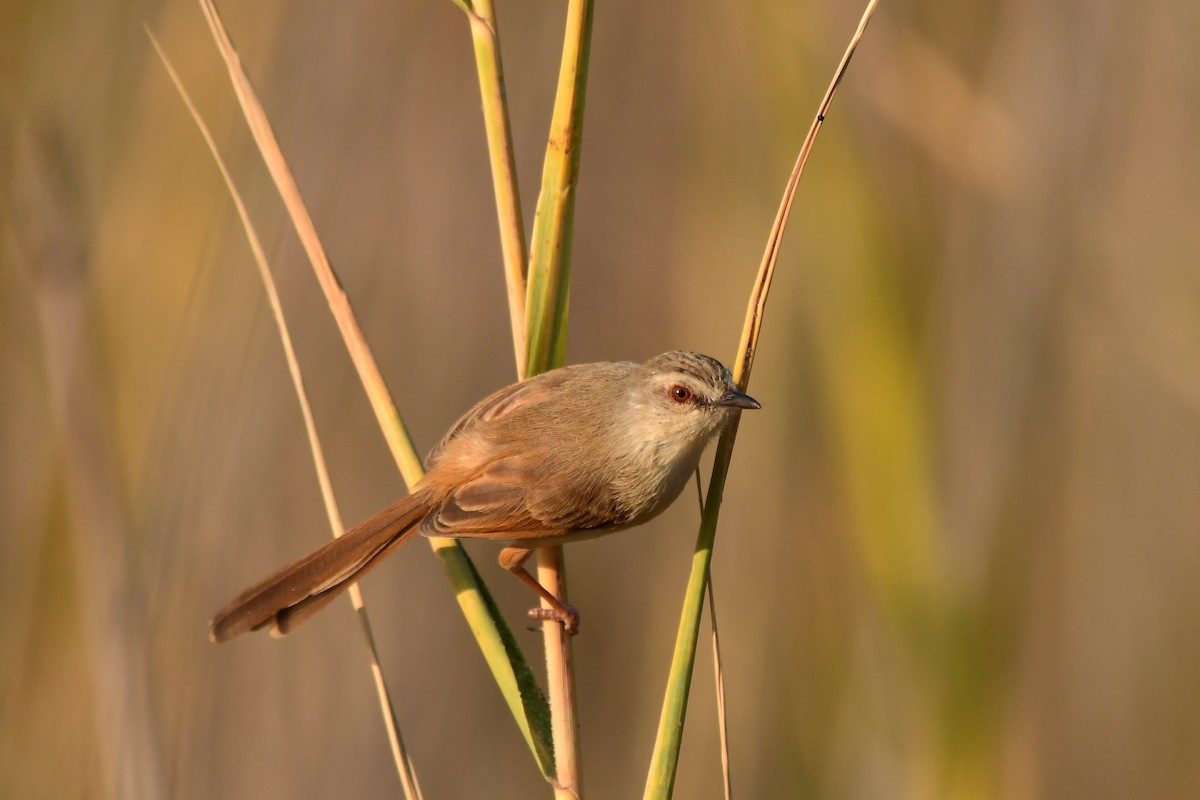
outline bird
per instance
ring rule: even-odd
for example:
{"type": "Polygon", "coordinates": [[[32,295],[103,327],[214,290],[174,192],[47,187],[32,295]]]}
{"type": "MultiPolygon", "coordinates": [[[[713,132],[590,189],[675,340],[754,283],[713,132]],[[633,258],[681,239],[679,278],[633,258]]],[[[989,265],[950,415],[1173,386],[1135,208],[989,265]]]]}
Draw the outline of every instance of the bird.
{"type": "Polygon", "coordinates": [[[579,630],[579,613],[548,591],[523,567],[536,548],[594,537],[637,526],[657,516],[680,495],[709,441],[742,410],[762,408],[759,402],[738,389],[728,369],[716,359],[694,352],[670,351],[641,362],[602,362],[561,367],[503,388],[477,403],[452,426],[427,457],[427,473],[410,494],[345,533],[251,586],[215,614],[210,625],[210,639],[221,643],[248,631],[269,628],[276,637],[291,632],[414,535],[491,540],[503,543],[498,562],[550,604],[530,611],[535,618],[558,620],[571,635],[579,630]]]}

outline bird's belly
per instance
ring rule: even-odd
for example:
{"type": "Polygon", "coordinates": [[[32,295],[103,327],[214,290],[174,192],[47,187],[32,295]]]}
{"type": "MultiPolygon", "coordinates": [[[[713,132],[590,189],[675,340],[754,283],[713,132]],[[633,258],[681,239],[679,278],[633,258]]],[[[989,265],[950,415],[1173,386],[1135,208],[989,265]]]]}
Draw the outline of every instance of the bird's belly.
{"type": "Polygon", "coordinates": [[[641,473],[640,479],[645,482],[647,474],[657,475],[657,480],[649,481],[645,492],[646,502],[632,513],[630,521],[625,527],[641,524],[657,516],[664,511],[676,500],[695,473],[704,445],[704,441],[684,452],[658,453],[662,465],[657,469],[641,473]]]}

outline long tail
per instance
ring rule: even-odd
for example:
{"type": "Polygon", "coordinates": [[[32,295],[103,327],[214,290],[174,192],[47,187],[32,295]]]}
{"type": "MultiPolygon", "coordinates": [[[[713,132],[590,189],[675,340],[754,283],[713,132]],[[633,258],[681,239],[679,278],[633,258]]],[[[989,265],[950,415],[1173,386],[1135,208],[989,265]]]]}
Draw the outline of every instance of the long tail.
{"type": "Polygon", "coordinates": [[[214,642],[222,642],[249,631],[271,626],[273,635],[283,636],[322,608],[341,591],[407,540],[431,506],[428,493],[418,492],[408,496],[304,557],[247,589],[217,613],[211,622],[210,637],[214,642]]]}

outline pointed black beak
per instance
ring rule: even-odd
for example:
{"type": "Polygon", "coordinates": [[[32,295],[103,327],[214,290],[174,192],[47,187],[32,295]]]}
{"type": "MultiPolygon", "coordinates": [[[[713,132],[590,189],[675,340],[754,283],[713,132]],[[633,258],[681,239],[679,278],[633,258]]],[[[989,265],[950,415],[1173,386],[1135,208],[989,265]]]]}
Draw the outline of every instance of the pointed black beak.
{"type": "Polygon", "coordinates": [[[730,389],[721,397],[716,402],[717,405],[752,410],[761,409],[761,404],[753,398],[743,393],[730,389]]]}

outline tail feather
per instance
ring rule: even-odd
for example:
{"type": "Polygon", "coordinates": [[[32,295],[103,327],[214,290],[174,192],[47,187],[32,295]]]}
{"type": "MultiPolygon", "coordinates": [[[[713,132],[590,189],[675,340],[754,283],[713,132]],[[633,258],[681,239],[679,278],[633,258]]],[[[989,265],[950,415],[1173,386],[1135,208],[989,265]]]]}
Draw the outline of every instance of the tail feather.
{"type": "Polygon", "coordinates": [[[270,625],[276,635],[284,635],[322,608],[338,594],[406,540],[429,509],[429,498],[422,492],[405,498],[306,556],[247,589],[217,613],[211,622],[210,637],[214,642],[222,642],[249,631],[270,625]]]}
{"type": "Polygon", "coordinates": [[[360,579],[363,575],[406,541],[417,529],[415,523],[398,532],[379,550],[373,553],[355,569],[353,573],[288,607],[281,609],[270,618],[259,625],[256,629],[269,625],[271,629],[271,635],[275,637],[285,636],[300,624],[315,614],[338,596],[351,583],[360,579]]]}

